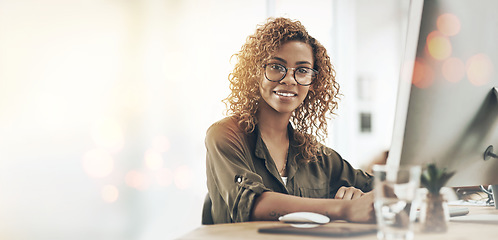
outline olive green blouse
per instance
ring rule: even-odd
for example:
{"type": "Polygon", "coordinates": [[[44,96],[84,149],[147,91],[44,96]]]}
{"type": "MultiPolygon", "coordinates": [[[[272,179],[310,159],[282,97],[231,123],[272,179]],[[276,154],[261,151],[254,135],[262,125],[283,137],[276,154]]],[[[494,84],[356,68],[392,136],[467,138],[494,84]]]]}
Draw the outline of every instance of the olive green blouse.
{"type": "Polygon", "coordinates": [[[310,198],[333,198],[338,189],[342,186],[353,186],[367,192],[371,190],[373,185],[373,180],[372,176],[360,170],[355,169],[337,153],[333,150],[321,145],[322,156],[318,156],[318,161],[307,162],[299,161],[297,144],[293,137],[294,130],[290,123],[288,128],[290,141],[287,168],[288,179],[286,186],[282,180],[257,127],[251,134],[239,128],[233,117],[227,117],[213,124],[207,131],[205,142],[207,151],[206,163],[207,179],[207,186],[212,203],[211,212],[214,223],[225,223],[249,221],[252,207],[256,198],[265,191],[270,191],[310,198]]]}

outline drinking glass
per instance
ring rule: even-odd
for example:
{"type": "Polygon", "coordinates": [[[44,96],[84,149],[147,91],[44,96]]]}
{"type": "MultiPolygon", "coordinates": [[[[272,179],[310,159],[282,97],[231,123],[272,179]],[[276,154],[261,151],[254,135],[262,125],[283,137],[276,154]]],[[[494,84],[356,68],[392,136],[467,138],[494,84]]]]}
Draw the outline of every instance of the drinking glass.
{"type": "Polygon", "coordinates": [[[411,240],[414,236],[413,228],[417,215],[417,205],[414,201],[416,198],[416,194],[420,184],[421,166],[401,166],[373,165],[375,199],[374,204],[376,215],[378,228],[377,239],[396,239],[411,240]]]}

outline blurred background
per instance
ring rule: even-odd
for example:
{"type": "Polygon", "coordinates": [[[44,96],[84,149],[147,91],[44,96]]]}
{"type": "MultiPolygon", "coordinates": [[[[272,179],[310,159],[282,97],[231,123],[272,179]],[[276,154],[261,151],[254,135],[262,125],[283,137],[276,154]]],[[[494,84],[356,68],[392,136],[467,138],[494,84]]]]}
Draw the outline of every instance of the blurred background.
{"type": "Polygon", "coordinates": [[[326,145],[335,149],[355,167],[363,168],[390,147],[399,71],[406,29],[409,0],[177,0],[0,0],[0,239],[175,239],[200,226],[202,203],[207,190],[206,183],[204,138],[207,127],[225,116],[225,105],[220,101],[228,95],[228,76],[234,64],[230,57],[239,50],[248,35],[269,16],[282,16],[300,20],[327,49],[335,67],[343,96],[336,116],[332,120],[326,145]]]}

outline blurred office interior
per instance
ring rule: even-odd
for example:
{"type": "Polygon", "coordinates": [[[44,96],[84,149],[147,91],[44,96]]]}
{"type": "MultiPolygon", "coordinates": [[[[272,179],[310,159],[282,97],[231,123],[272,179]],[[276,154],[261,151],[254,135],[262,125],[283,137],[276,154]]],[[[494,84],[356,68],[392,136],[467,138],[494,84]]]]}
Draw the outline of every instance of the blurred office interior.
{"type": "Polygon", "coordinates": [[[336,150],[355,167],[364,167],[390,146],[398,78],[406,29],[409,0],[183,0],[0,0],[0,239],[174,239],[199,226],[203,199],[207,191],[206,185],[204,135],[210,124],[224,117],[225,107],[221,100],[228,95],[228,76],[233,66],[230,57],[239,50],[248,35],[269,16],[283,16],[301,21],[313,36],[326,47],[335,67],[343,96],[336,116],[332,119],[326,144],[336,150]]]}

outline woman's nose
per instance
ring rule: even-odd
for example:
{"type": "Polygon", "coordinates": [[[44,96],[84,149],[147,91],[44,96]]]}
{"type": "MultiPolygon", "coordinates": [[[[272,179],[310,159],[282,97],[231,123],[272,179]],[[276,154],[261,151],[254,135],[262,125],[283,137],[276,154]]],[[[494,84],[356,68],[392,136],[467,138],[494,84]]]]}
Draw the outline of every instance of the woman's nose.
{"type": "Polygon", "coordinates": [[[294,77],[294,73],[295,69],[288,69],[288,70],[285,77],[280,81],[281,84],[290,85],[296,85],[297,83],[297,82],[294,77]]]}

